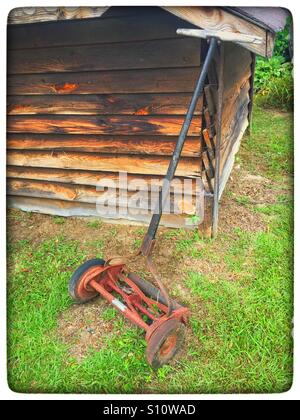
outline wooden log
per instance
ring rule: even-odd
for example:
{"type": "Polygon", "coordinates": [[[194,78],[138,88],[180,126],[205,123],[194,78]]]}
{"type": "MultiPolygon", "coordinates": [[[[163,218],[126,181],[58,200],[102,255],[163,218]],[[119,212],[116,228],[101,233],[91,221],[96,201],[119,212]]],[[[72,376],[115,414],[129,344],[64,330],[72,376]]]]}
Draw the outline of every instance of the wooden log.
{"type": "MultiPolygon", "coordinates": [[[[127,224],[131,222],[142,224],[149,224],[152,214],[151,212],[145,213],[129,213],[122,214],[119,208],[115,214],[115,208],[108,208],[106,215],[99,215],[95,204],[74,202],[53,199],[15,196],[8,196],[7,202],[8,208],[16,208],[25,211],[27,211],[69,217],[100,217],[102,221],[114,222],[118,223],[125,219],[127,224]]],[[[196,226],[188,215],[182,214],[162,214],[161,225],[164,226],[176,228],[187,228],[194,229],[196,226]]]]}
{"type": "MultiPolygon", "coordinates": [[[[9,195],[56,199],[75,202],[89,203],[94,204],[101,203],[104,205],[115,204],[119,207],[125,207],[135,209],[154,210],[159,196],[159,192],[151,191],[153,192],[138,189],[135,191],[127,191],[116,189],[111,189],[89,186],[49,182],[23,179],[24,180],[7,178],[7,192],[9,195]]],[[[170,208],[167,207],[164,211],[166,214],[171,211],[180,211],[184,208],[186,214],[195,213],[195,197],[191,196],[182,197],[182,193],[170,192],[170,208]]]]}
{"type": "MultiPolygon", "coordinates": [[[[18,151],[12,150],[7,152],[7,162],[9,165],[20,166],[43,167],[51,168],[89,170],[115,172],[126,172],[134,174],[136,173],[154,175],[165,175],[169,164],[169,157],[159,156],[153,156],[149,157],[134,155],[119,155],[103,154],[103,155],[88,153],[64,152],[18,151]]],[[[200,175],[198,160],[197,158],[181,158],[177,167],[176,176],[196,177],[200,175]]]]}
{"type": "MultiPolygon", "coordinates": [[[[43,135],[37,134],[20,134],[8,134],[7,139],[7,148],[21,150],[40,150],[63,151],[70,151],[93,152],[103,153],[132,154],[161,155],[172,156],[177,141],[177,137],[165,136],[155,136],[151,137],[145,136],[138,137],[122,136],[117,137],[113,136],[81,135],[57,135],[47,134],[43,135]]],[[[189,136],[185,142],[181,156],[186,157],[193,157],[200,156],[200,141],[189,136]]]]}
{"type": "MultiPolygon", "coordinates": [[[[108,180],[115,183],[117,189],[128,189],[128,191],[136,191],[137,185],[138,185],[140,189],[148,191],[152,188],[157,188],[162,187],[163,175],[157,175],[154,177],[150,175],[142,174],[144,175],[136,174],[132,175],[128,174],[127,175],[123,174],[119,178],[119,173],[85,170],[75,170],[63,169],[16,166],[7,166],[7,177],[19,179],[37,180],[55,182],[68,184],[72,184],[92,186],[105,186],[108,180]]],[[[181,186],[183,191],[189,195],[195,195],[202,191],[200,183],[195,178],[187,179],[177,176],[171,184],[172,188],[178,188],[178,185],[181,186]]]]}
{"type": "Polygon", "coordinates": [[[158,40],[137,42],[94,45],[88,45],[83,48],[79,46],[48,48],[17,50],[9,50],[7,61],[9,74],[46,73],[53,72],[67,72],[120,70],[156,68],[185,67],[200,66],[199,43],[197,40],[184,39],[169,39],[167,40],[158,40]]]}
{"type": "Polygon", "coordinates": [[[215,146],[213,140],[210,136],[209,133],[209,129],[206,128],[202,130],[203,140],[204,138],[204,143],[209,151],[213,153],[214,156],[215,150],[215,146]]]}
{"type": "MultiPolygon", "coordinates": [[[[7,122],[7,132],[12,133],[44,133],[67,134],[97,134],[120,135],[161,135],[174,136],[179,135],[181,127],[185,117],[173,116],[144,116],[140,115],[136,116],[72,116],[66,115],[62,116],[58,115],[49,116],[39,115],[34,117],[28,116],[9,116],[7,122]]],[[[200,123],[201,119],[195,116],[191,123],[188,134],[190,136],[199,136],[201,131],[200,123]]]]}
{"type": "Polygon", "coordinates": [[[224,30],[233,32],[239,34],[251,35],[262,39],[264,41],[260,44],[243,44],[244,47],[255,53],[263,56],[267,56],[266,39],[266,30],[246,20],[231,14],[219,7],[181,6],[166,6],[165,9],[184,20],[197,26],[209,30],[224,30]]]}
{"type": "Polygon", "coordinates": [[[52,21],[74,19],[83,19],[99,17],[103,15],[109,7],[19,7],[11,10],[8,16],[8,24],[22,24],[39,22],[52,21]]]}
{"type": "MultiPolygon", "coordinates": [[[[162,114],[175,115],[185,115],[191,98],[191,93],[155,94],[145,94],[141,95],[137,94],[85,95],[64,95],[46,96],[35,95],[25,96],[20,95],[7,97],[7,115],[54,114],[87,115],[158,115],[162,114]]],[[[194,114],[199,116],[201,109],[200,100],[194,114]]]]}
{"type": "Polygon", "coordinates": [[[209,155],[207,151],[203,151],[201,157],[203,163],[204,169],[204,170],[206,173],[208,178],[211,179],[214,177],[214,169],[213,162],[210,160],[209,155]]]}
{"type": "Polygon", "coordinates": [[[214,160],[215,154],[215,146],[213,141],[214,140],[210,138],[209,133],[207,129],[204,129],[202,132],[205,145],[206,145],[207,151],[209,157],[211,162],[215,161],[214,160]]]}
{"type": "MultiPolygon", "coordinates": [[[[141,41],[157,39],[173,38],[176,37],[176,30],[182,21],[174,16],[163,10],[158,8],[148,8],[139,8],[138,15],[121,17],[122,19],[111,16],[107,18],[108,12],[101,19],[81,20],[72,20],[61,22],[50,22],[46,25],[41,24],[31,25],[9,25],[7,29],[8,33],[8,49],[17,49],[66,46],[76,45],[100,44],[104,43],[141,41]],[[155,32],[153,29],[153,22],[155,22],[155,32]]],[[[188,26],[192,27],[192,25],[186,24],[188,26]]]]}
{"type": "Polygon", "coordinates": [[[211,141],[211,143],[214,147],[214,139],[216,130],[215,129],[214,118],[212,117],[211,116],[208,108],[205,108],[204,111],[205,129],[206,130],[205,135],[207,135],[208,134],[211,141]]]}
{"type": "Polygon", "coordinates": [[[21,75],[8,75],[7,82],[8,95],[43,95],[48,94],[52,95],[85,94],[138,93],[160,93],[183,92],[194,92],[194,85],[199,74],[199,68],[195,67],[192,68],[152,69],[148,70],[132,70],[108,72],[88,72],[76,73],[21,75]]]}

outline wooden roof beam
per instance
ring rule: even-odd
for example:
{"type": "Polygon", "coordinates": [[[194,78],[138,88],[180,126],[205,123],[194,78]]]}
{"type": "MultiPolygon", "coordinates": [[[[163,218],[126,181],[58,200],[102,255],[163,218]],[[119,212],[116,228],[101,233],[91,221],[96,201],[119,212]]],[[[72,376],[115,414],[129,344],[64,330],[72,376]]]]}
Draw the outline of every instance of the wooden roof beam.
{"type": "Polygon", "coordinates": [[[43,22],[63,20],[93,18],[100,17],[106,12],[109,7],[18,7],[20,8],[15,8],[9,13],[8,20],[8,24],[22,24],[43,22]]]}
{"type": "MultiPolygon", "coordinates": [[[[271,57],[274,43],[275,34],[257,25],[231,13],[219,7],[181,6],[166,6],[162,8],[176,16],[202,29],[209,30],[227,31],[242,35],[247,35],[255,37],[258,39],[262,38],[262,43],[246,44],[241,42],[241,45],[256,54],[267,57],[271,57]]],[[[64,20],[94,18],[101,17],[110,7],[24,7],[14,9],[9,13],[8,20],[8,24],[25,24],[64,20]]]]}
{"type": "Polygon", "coordinates": [[[250,22],[232,14],[218,7],[182,6],[167,6],[163,8],[178,17],[203,29],[210,30],[227,31],[239,34],[247,35],[263,39],[260,44],[252,44],[238,43],[245,48],[256,54],[267,57],[272,56],[272,50],[270,47],[270,41],[275,35],[264,29],[250,22]]]}

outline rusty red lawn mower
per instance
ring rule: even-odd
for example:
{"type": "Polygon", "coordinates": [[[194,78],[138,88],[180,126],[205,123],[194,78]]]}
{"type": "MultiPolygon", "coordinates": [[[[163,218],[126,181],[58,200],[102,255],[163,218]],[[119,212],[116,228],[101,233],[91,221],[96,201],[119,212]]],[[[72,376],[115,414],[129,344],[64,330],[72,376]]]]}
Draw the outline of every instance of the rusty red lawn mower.
{"type": "Polygon", "coordinates": [[[160,222],[163,208],[170,190],[170,184],[174,176],[185,140],[198,100],[202,94],[209,67],[215,54],[218,38],[205,36],[210,44],[182,127],[179,136],[178,140],[159,194],[159,199],[140,248],[136,256],[145,256],[150,271],[158,287],[141,278],[136,274],[129,272],[125,263],[113,263],[115,257],[105,261],[101,259],[95,259],[87,261],[75,270],[69,282],[69,292],[72,298],[78,303],[84,303],[100,295],[116,308],[131,322],[145,331],[147,344],[146,355],[148,363],[155,369],[169,362],[183,346],[186,326],[189,314],[188,308],[182,306],[170,298],[156,271],[151,255],[154,246],[156,233],[160,222]]]}

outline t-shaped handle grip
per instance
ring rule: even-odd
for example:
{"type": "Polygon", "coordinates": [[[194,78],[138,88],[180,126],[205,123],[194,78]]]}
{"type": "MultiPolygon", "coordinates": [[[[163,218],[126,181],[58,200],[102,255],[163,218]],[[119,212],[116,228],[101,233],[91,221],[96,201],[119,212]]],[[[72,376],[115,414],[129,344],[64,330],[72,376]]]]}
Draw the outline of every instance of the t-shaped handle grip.
{"type": "Polygon", "coordinates": [[[191,29],[180,28],[175,32],[179,35],[207,39],[214,37],[222,41],[227,41],[241,43],[245,43],[260,44],[264,41],[262,38],[257,36],[231,32],[227,31],[217,30],[213,30],[191,29]]]}

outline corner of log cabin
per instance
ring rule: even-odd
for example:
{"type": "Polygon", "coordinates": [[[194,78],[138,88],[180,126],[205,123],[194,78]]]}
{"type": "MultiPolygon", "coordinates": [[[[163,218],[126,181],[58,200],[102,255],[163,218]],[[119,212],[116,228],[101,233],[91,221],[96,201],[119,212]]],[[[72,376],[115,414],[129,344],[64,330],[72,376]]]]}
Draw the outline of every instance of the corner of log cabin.
{"type": "MultiPolygon", "coordinates": [[[[7,157],[8,205],[25,210],[68,216],[96,216],[96,186],[106,178],[117,181],[118,171],[128,172],[128,179],[138,178],[149,185],[152,177],[160,185],[169,163],[200,69],[203,46],[198,39],[177,37],[175,30],[179,27],[193,28],[193,25],[157,7],[128,8],[116,7],[106,11],[101,8],[50,8],[51,21],[41,24],[42,12],[34,14],[30,7],[17,11],[10,18],[17,25],[8,25],[7,126],[7,157]],[[57,20],[57,13],[65,14],[64,20],[57,20]],[[33,24],[18,24],[32,18],[33,24]],[[92,12],[94,19],[82,19],[92,12]]],[[[240,139],[247,125],[249,94],[249,79],[251,75],[251,53],[244,48],[227,42],[225,46],[224,92],[220,183],[224,189],[240,139]]],[[[200,99],[185,143],[176,174],[179,179],[193,179],[191,195],[198,194],[195,179],[202,179],[207,193],[214,191],[214,124],[217,107],[216,99],[218,58],[216,57],[209,76],[204,96],[200,99]]],[[[192,227],[186,223],[187,215],[170,214],[163,217],[162,224],[174,227],[192,227]]],[[[127,221],[148,222],[151,212],[146,200],[143,206],[144,214],[127,216],[127,221]]],[[[211,208],[209,200],[204,218],[205,231],[210,231],[209,213],[211,208]]]]}

